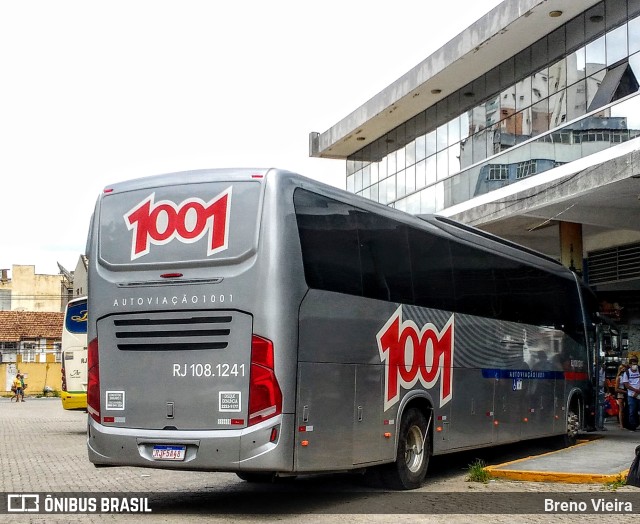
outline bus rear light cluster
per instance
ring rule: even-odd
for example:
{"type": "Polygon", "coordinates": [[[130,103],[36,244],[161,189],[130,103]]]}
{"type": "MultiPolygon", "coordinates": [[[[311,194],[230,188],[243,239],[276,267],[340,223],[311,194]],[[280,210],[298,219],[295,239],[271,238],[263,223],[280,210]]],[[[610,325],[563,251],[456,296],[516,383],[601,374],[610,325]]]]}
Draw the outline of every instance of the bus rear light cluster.
{"type": "Polygon", "coordinates": [[[100,424],[100,389],[99,368],[98,345],[98,339],[96,338],[88,342],[88,374],[87,397],[87,410],[92,418],[100,424]]]}
{"type": "Polygon", "coordinates": [[[249,395],[249,415],[248,425],[251,426],[278,415],[282,413],[282,394],[274,370],[274,359],[273,342],[253,334],[252,338],[249,395]]]}
{"type": "Polygon", "coordinates": [[[64,356],[64,352],[62,356],[61,375],[61,390],[66,392],[67,390],[66,377],[65,367],[64,360],[65,362],[64,356]]]}

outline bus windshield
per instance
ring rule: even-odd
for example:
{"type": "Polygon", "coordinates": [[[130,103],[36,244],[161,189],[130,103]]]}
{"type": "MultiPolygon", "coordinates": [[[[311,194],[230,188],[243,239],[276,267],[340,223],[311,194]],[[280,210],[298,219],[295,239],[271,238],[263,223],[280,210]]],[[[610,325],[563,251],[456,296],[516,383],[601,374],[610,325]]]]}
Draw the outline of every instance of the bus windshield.
{"type": "Polygon", "coordinates": [[[87,298],[83,297],[68,302],[65,312],[62,336],[62,404],[64,409],[86,409],[87,401],[86,393],[87,389],[87,298]]]}

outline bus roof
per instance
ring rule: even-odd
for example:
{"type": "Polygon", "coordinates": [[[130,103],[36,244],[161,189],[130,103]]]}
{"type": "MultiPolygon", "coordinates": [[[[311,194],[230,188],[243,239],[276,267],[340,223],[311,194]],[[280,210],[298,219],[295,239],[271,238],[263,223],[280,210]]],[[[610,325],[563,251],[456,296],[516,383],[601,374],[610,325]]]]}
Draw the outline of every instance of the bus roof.
{"type": "Polygon", "coordinates": [[[222,168],[218,169],[206,169],[177,172],[155,175],[133,179],[108,185],[104,189],[105,194],[173,185],[177,182],[181,184],[199,183],[210,182],[214,176],[216,178],[221,178],[227,181],[258,180],[264,179],[269,171],[286,172],[270,168],[222,168]]]}
{"type": "Polygon", "coordinates": [[[426,215],[416,216],[390,207],[330,185],[292,172],[275,168],[215,168],[168,173],[139,178],[108,185],[104,190],[105,195],[116,193],[180,184],[195,184],[209,182],[216,179],[221,179],[232,182],[250,180],[258,182],[268,180],[277,183],[291,182],[310,191],[316,190],[341,201],[431,232],[459,242],[469,243],[481,248],[534,265],[551,272],[569,277],[571,272],[558,261],[547,255],[471,226],[437,215],[426,215]]]}

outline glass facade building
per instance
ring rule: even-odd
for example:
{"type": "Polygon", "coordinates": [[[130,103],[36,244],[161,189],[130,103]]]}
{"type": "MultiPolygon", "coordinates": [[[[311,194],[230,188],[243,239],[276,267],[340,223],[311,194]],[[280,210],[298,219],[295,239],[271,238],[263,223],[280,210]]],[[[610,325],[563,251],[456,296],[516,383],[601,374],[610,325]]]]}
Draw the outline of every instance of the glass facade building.
{"type": "Polygon", "coordinates": [[[378,202],[415,214],[437,212],[491,191],[640,136],[640,99],[638,95],[640,72],[640,0],[606,0],[595,5],[504,62],[348,157],[347,162],[347,190],[378,202]]]}

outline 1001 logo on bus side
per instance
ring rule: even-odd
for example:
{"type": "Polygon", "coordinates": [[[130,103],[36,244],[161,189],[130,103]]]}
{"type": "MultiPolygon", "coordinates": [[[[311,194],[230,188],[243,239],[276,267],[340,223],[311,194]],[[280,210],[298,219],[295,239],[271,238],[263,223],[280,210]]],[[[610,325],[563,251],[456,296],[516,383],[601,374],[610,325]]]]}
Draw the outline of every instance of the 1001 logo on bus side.
{"type": "Polygon", "coordinates": [[[402,321],[402,306],[400,306],[376,335],[381,361],[386,363],[384,411],[399,401],[401,388],[410,389],[419,381],[426,389],[431,389],[440,377],[440,395],[439,402],[440,408],[452,399],[453,378],[454,328],[454,315],[452,315],[440,331],[431,323],[425,324],[421,329],[412,321],[402,321]]]}

